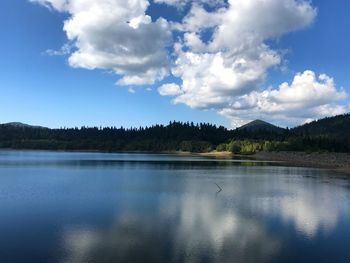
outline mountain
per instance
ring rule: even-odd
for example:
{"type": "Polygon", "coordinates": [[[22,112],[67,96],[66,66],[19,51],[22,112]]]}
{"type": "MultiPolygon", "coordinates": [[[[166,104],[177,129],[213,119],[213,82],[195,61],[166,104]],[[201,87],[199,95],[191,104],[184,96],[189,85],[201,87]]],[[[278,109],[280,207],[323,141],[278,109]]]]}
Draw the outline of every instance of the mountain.
{"type": "Polygon", "coordinates": [[[264,131],[273,132],[282,133],[285,129],[278,127],[270,123],[260,120],[255,120],[253,121],[248,123],[236,129],[239,130],[243,130],[251,132],[264,131]]]}
{"type": "Polygon", "coordinates": [[[308,123],[297,127],[292,129],[291,131],[300,135],[320,136],[318,135],[336,137],[340,139],[348,139],[350,132],[350,114],[349,114],[338,115],[333,117],[329,117],[308,123]]]}
{"type": "Polygon", "coordinates": [[[12,122],[8,123],[0,124],[3,127],[20,128],[44,128],[46,127],[39,126],[35,126],[19,122],[12,122]]]}

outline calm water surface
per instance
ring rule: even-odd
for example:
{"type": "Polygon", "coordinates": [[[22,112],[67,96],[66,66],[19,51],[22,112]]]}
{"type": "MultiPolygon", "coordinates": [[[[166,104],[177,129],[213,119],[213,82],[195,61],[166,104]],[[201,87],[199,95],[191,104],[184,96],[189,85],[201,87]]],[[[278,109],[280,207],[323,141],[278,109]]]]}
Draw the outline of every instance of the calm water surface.
{"type": "Polygon", "coordinates": [[[155,262],[219,262],[350,262],[350,180],[342,175],[323,170],[277,166],[276,164],[239,160],[235,161],[165,155],[45,152],[33,151],[0,151],[0,262],[48,263],[53,262],[99,262],[155,262]],[[223,189],[220,193],[215,183],[223,189]]]}

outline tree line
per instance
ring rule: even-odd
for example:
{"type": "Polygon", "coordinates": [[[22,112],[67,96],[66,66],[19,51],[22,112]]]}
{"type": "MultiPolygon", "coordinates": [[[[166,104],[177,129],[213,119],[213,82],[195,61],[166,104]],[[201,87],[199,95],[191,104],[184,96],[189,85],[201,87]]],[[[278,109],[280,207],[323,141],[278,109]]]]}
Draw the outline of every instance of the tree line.
{"type": "Polygon", "coordinates": [[[222,126],[217,126],[209,123],[171,122],[167,125],[155,125],[148,127],[131,128],[103,127],[89,127],[52,129],[27,126],[0,125],[0,148],[18,149],[78,150],[93,150],[110,152],[127,151],[143,151],[150,152],[173,151],[206,152],[215,150],[220,151],[228,151],[241,154],[250,154],[260,151],[293,151],[320,152],[324,151],[333,152],[350,152],[350,141],[348,137],[350,133],[350,115],[342,115],[335,118],[328,119],[291,129],[285,129],[281,132],[262,130],[251,131],[242,129],[230,130],[222,126]]]}

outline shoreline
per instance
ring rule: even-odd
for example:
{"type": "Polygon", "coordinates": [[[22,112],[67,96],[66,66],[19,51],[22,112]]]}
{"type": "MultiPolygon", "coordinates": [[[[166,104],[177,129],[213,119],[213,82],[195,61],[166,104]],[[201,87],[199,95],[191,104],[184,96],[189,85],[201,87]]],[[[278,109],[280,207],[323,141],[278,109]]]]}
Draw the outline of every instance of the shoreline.
{"type": "Polygon", "coordinates": [[[86,152],[113,153],[136,154],[165,154],[183,156],[194,156],[207,157],[221,159],[228,159],[241,158],[259,161],[274,162],[278,162],[285,165],[290,166],[317,168],[326,169],[350,175],[350,153],[312,153],[285,151],[275,152],[266,152],[264,151],[253,154],[246,155],[238,154],[234,154],[228,151],[221,152],[215,151],[201,153],[197,153],[182,151],[162,151],[158,152],[142,151],[127,151],[109,152],[94,150],[67,150],[31,149],[11,149],[1,148],[0,150],[27,151],[46,151],[69,152],[86,152]]]}
{"type": "Polygon", "coordinates": [[[213,157],[221,159],[228,159],[237,157],[260,161],[274,162],[278,162],[287,166],[302,167],[317,168],[330,170],[343,173],[343,174],[350,175],[350,153],[311,153],[286,151],[276,152],[259,152],[254,154],[248,155],[234,154],[230,152],[222,152],[212,151],[214,152],[202,153],[184,153],[174,152],[171,154],[190,155],[200,156],[207,157],[213,157]]]}
{"type": "Polygon", "coordinates": [[[350,153],[316,153],[294,152],[288,152],[282,151],[280,152],[261,152],[251,155],[255,160],[268,161],[276,161],[284,163],[288,165],[294,166],[305,167],[326,169],[335,171],[343,173],[350,175],[350,153]]]}

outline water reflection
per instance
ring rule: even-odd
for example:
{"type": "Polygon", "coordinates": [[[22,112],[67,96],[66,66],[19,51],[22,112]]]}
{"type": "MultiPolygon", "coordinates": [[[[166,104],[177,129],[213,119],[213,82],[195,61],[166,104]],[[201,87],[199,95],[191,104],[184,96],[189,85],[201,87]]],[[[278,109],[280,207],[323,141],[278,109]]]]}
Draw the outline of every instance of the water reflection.
{"type": "Polygon", "coordinates": [[[175,246],[174,253],[176,259],[181,259],[183,255],[187,255],[186,262],[200,262],[207,257],[213,262],[263,262],[267,261],[275,254],[279,247],[279,243],[278,238],[268,234],[263,225],[256,219],[247,217],[235,210],[224,206],[222,201],[204,196],[187,195],[180,200],[165,200],[163,204],[169,210],[164,210],[166,215],[171,215],[171,218],[178,217],[174,239],[175,246]]]}
{"type": "MultiPolygon", "coordinates": [[[[203,170],[196,175],[188,171],[182,171],[181,176],[182,182],[171,182],[172,193],[167,191],[157,195],[156,200],[157,206],[147,212],[139,207],[147,206],[147,201],[141,199],[133,200],[129,198],[124,199],[123,208],[115,217],[114,223],[106,229],[73,228],[65,232],[65,247],[69,252],[64,262],[205,262],[272,262],[285,254],[286,237],[283,228],[291,223],[295,230],[295,235],[299,234],[311,240],[320,232],[331,235],[338,222],[339,217],[348,213],[348,189],[335,184],[323,183],[322,171],[290,168],[269,168],[265,170],[238,167],[234,169],[235,173],[230,170],[221,170],[213,177],[211,171],[203,170]],[[275,218],[283,227],[279,229],[282,233],[271,231],[275,218]],[[215,182],[219,181],[223,188],[222,192],[217,196],[215,182]],[[314,178],[309,176],[320,173],[320,177],[314,178]],[[275,178],[274,172],[281,174],[279,178],[275,178]],[[308,173],[307,177],[299,176],[308,173]]],[[[163,184],[162,188],[168,189],[169,185],[163,184]]]]}
{"type": "Polygon", "coordinates": [[[69,252],[67,258],[62,262],[172,262],[268,262],[279,248],[279,242],[277,237],[271,237],[259,221],[251,218],[244,218],[233,210],[223,207],[221,202],[211,197],[200,195],[187,195],[180,198],[166,195],[162,197],[158,213],[151,218],[143,216],[135,211],[131,214],[121,214],[110,228],[100,230],[77,227],[66,231],[64,237],[65,247],[69,252]]]}
{"type": "Polygon", "coordinates": [[[183,262],[187,263],[214,262],[321,262],[328,258],[333,262],[349,262],[350,252],[346,245],[350,243],[350,180],[324,170],[277,166],[266,163],[250,163],[246,161],[225,161],[195,158],[148,155],[110,155],[94,153],[50,153],[46,158],[44,153],[0,152],[0,262],[60,262],[64,263],[97,262],[183,262]],[[223,189],[219,194],[217,184],[223,189]]]}
{"type": "MultiPolygon", "coordinates": [[[[282,219],[285,224],[292,223],[298,232],[309,238],[313,238],[317,234],[321,232],[326,235],[331,233],[336,226],[341,215],[348,214],[350,207],[348,201],[349,193],[346,187],[340,187],[337,185],[323,182],[322,173],[319,177],[311,178],[296,177],[287,179],[288,183],[284,180],[277,180],[278,184],[274,183],[273,186],[269,186],[266,191],[274,192],[279,191],[279,196],[271,195],[263,196],[254,200],[251,204],[253,209],[257,211],[261,211],[265,216],[269,216],[273,215],[282,219]]],[[[321,173],[315,169],[314,174],[321,173]]]]}
{"type": "MultiPolygon", "coordinates": [[[[317,197],[307,192],[302,193],[294,197],[285,197],[277,201],[263,204],[265,209],[268,208],[265,212],[278,214],[287,223],[292,221],[297,229],[308,237],[313,237],[319,231],[323,231],[327,233],[331,232],[337,224],[338,218],[340,212],[338,207],[334,203],[324,199],[324,203],[318,203],[323,201],[321,197],[317,196],[317,197]]],[[[324,197],[324,193],[320,194],[324,197]]]]}

